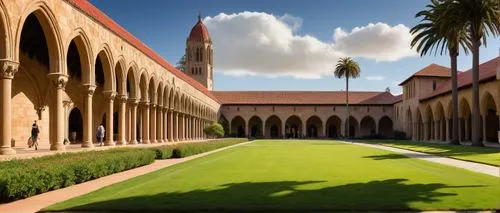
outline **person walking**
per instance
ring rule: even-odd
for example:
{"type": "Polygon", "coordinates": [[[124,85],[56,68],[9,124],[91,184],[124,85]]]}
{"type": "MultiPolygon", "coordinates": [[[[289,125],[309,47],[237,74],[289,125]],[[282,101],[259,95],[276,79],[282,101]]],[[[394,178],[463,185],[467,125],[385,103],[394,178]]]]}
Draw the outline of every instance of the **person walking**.
{"type": "Polygon", "coordinates": [[[97,133],[96,136],[100,146],[104,145],[103,144],[103,140],[105,133],[105,129],[103,125],[101,124],[100,124],[97,129],[97,133]]]}
{"type": "Polygon", "coordinates": [[[35,148],[35,150],[37,150],[38,144],[38,136],[40,132],[39,128],[36,122],[36,119],[32,125],[31,134],[32,146],[36,147],[35,148]]]}

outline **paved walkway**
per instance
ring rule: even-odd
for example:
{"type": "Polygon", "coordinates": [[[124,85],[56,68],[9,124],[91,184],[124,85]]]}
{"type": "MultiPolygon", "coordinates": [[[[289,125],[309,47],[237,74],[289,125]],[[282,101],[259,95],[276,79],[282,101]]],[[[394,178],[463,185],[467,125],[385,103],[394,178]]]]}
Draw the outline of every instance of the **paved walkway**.
{"type": "Polygon", "coordinates": [[[460,168],[493,176],[500,177],[500,167],[493,166],[484,164],[465,161],[443,157],[414,151],[391,147],[381,145],[361,143],[355,143],[353,144],[369,147],[386,150],[401,154],[412,158],[416,158],[432,162],[460,168]]]}
{"type": "Polygon", "coordinates": [[[0,212],[25,213],[32,213],[56,203],[64,201],[102,188],[123,181],[158,170],[180,163],[204,156],[230,148],[250,143],[251,142],[246,142],[226,147],[196,155],[178,159],[157,160],[152,164],[137,168],[114,174],[90,181],[65,188],[48,192],[21,200],[16,201],[9,203],[0,205],[0,212]]]}
{"type": "Polygon", "coordinates": [[[98,150],[103,150],[117,148],[121,147],[138,148],[144,148],[160,146],[174,145],[186,143],[206,142],[212,139],[205,140],[194,140],[175,142],[158,143],[144,144],[126,145],[104,146],[99,146],[99,144],[94,144],[94,147],[88,148],[82,148],[80,144],[71,144],[65,145],[65,151],[54,151],[49,149],[49,146],[43,146],[38,148],[38,150],[34,150],[34,148],[20,147],[15,147],[16,153],[15,155],[0,155],[0,161],[5,161],[15,159],[27,159],[36,157],[40,157],[50,155],[54,155],[58,153],[74,152],[78,152],[98,150]]]}

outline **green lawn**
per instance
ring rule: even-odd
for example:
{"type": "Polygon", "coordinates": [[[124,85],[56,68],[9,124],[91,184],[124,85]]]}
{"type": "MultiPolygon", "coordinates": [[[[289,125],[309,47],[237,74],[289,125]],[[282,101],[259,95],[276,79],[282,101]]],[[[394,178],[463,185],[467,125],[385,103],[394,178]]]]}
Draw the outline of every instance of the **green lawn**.
{"type": "Polygon", "coordinates": [[[500,149],[496,148],[488,147],[476,147],[460,145],[438,144],[434,144],[430,143],[409,141],[387,140],[369,140],[368,143],[373,143],[420,152],[438,155],[457,159],[475,162],[492,165],[500,166],[500,149]]]}
{"type": "Polygon", "coordinates": [[[266,211],[270,212],[287,211],[305,212],[335,210],[376,210],[380,211],[397,210],[496,209],[500,204],[500,185],[499,178],[416,159],[411,159],[388,151],[331,141],[280,141],[262,140],[216,153],[167,168],[101,189],[95,192],[51,206],[44,210],[115,211],[127,211],[138,212],[142,210],[155,211],[266,211]]]}

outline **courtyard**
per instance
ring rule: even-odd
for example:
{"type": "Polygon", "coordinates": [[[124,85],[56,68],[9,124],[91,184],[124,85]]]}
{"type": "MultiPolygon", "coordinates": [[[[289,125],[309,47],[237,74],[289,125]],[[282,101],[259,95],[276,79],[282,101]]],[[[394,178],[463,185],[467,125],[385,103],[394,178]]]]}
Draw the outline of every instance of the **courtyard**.
{"type": "Polygon", "coordinates": [[[384,150],[331,140],[259,140],[169,167],[164,169],[109,186],[97,191],[48,207],[43,210],[50,211],[268,211],[295,211],[299,212],[351,210],[355,211],[424,210],[474,210],[495,209],[499,208],[500,186],[498,178],[457,168],[408,157],[384,150]]]}

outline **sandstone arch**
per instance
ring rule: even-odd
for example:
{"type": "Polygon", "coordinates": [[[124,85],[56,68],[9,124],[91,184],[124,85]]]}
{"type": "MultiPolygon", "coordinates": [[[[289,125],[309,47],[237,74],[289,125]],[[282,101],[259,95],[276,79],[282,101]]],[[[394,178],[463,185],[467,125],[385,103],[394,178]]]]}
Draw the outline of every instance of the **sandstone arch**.
{"type": "Polygon", "coordinates": [[[329,117],[326,123],[326,129],[327,137],[332,138],[336,138],[341,136],[341,125],[342,121],[341,120],[338,116],[334,115],[329,117]]]}

